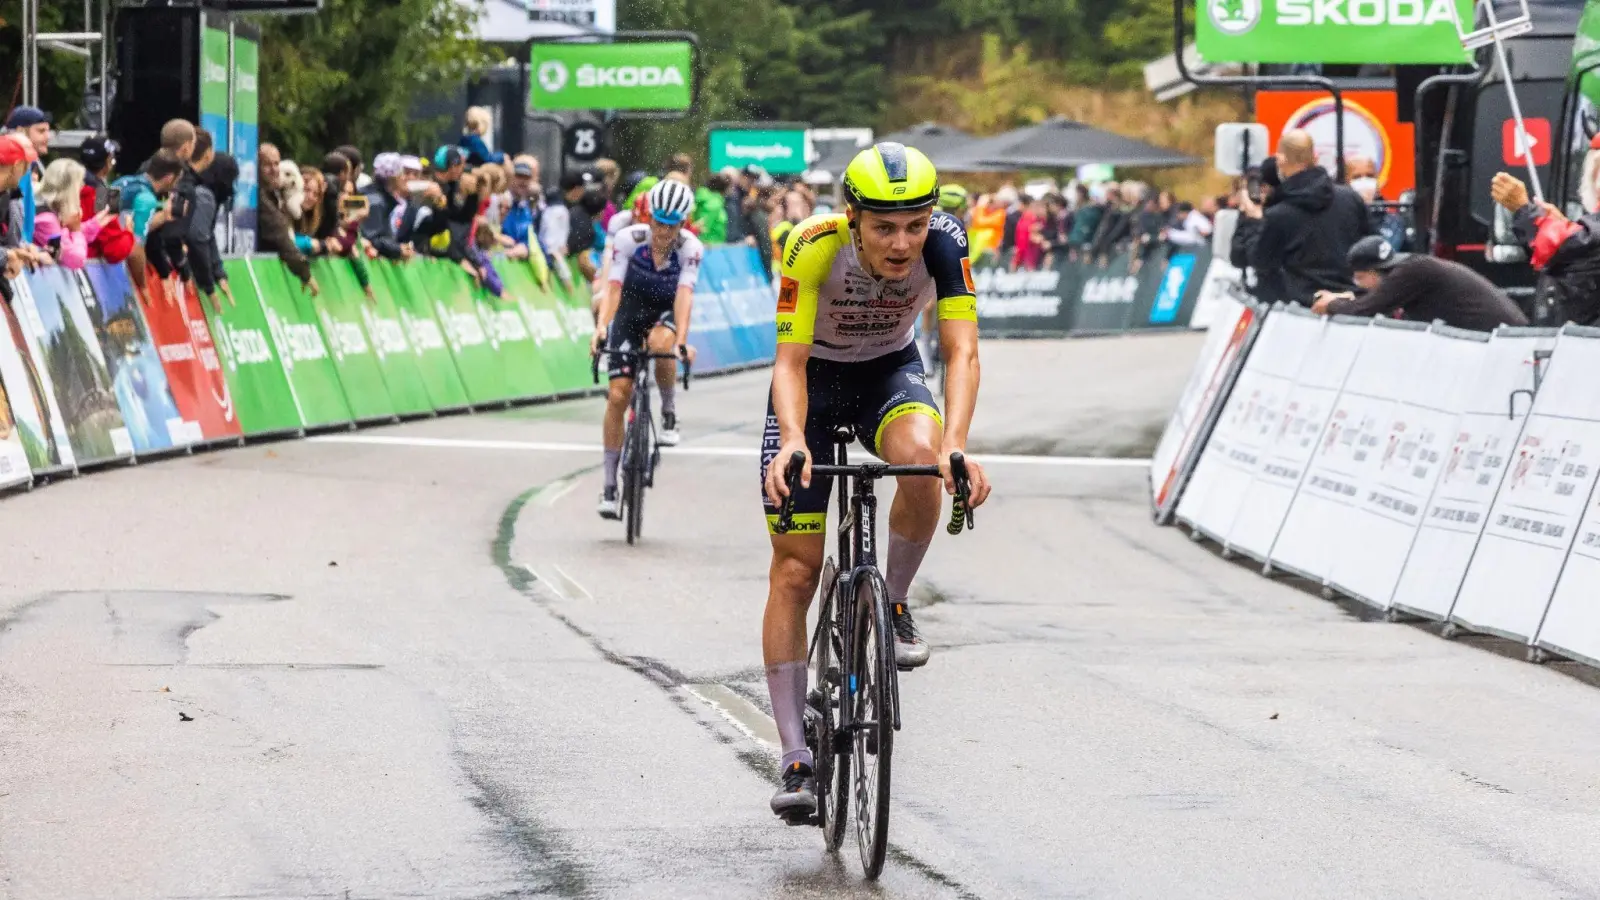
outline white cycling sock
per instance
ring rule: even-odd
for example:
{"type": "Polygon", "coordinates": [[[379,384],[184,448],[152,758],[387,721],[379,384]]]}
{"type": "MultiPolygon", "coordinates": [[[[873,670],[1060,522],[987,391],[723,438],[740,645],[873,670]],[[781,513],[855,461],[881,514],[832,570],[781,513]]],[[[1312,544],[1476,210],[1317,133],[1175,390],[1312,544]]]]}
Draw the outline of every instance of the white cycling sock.
{"type": "Polygon", "coordinates": [[[931,539],[919,542],[905,538],[891,530],[889,534],[885,578],[890,603],[905,604],[910,586],[931,543],[931,539]]]}
{"type": "Polygon", "coordinates": [[[781,767],[786,769],[795,762],[801,762],[810,768],[814,761],[811,751],[806,747],[804,733],[804,713],[808,671],[805,661],[792,661],[766,667],[766,675],[775,723],[778,729],[783,753],[781,767]]]}
{"type": "Polygon", "coordinates": [[[663,414],[675,414],[675,384],[668,384],[664,382],[658,382],[658,386],[661,405],[661,410],[663,414]]]}
{"type": "Polygon", "coordinates": [[[604,487],[606,491],[614,491],[618,485],[618,471],[621,453],[621,449],[607,449],[603,450],[604,487]]]}

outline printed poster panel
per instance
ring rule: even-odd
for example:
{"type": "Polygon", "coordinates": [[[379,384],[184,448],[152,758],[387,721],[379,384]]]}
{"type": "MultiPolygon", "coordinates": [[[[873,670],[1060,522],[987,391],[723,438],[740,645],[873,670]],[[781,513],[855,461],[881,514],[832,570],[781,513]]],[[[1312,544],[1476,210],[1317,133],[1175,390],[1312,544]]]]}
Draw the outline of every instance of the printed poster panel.
{"type": "Polygon", "coordinates": [[[1538,645],[1561,655],[1600,665],[1600,603],[1595,602],[1600,595],[1600,492],[1591,498],[1577,532],[1577,537],[1567,558],[1536,640],[1538,645]]]}
{"type": "Polygon", "coordinates": [[[1064,333],[1070,330],[1075,304],[1069,301],[1080,293],[1085,266],[1063,259],[1056,260],[1053,266],[1035,271],[1024,270],[1013,272],[998,266],[974,267],[973,274],[977,293],[980,330],[987,334],[1020,333],[1064,333]]]}
{"type": "MultiPolygon", "coordinates": [[[[1322,436],[1345,377],[1358,352],[1365,327],[1322,320],[1317,337],[1308,345],[1268,451],[1263,453],[1253,481],[1238,500],[1238,512],[1228,533],[1228,546],[1257,559],[1267,560],[1322,436]]],[[[1309,317],[1295,307],[1274,314],[1309,317]]]]}
{"type": "Polygon", "coordinates": [[[276,257],[252,257],[249,263],[262,304],[271,338],[305,427],[310,428],[350,422],[352,415],[320,326],[312,296],[276,257]]]}
{"type": "Polygon", "coordinates": [[[140,301],[151,336],[155,342],[173,396],[185,422],[189,424],[189,442],[237,437],[242,434],[218,355],[194,289],[175,278],[163,281],[152,267],[148,270],[145,295],[140,301]]]}
{"type": "Polygon", "coordinates": [[[392,404],[399,415],[410,416],[432,413],[434,409],[418,363],[418,353],[412,346],[386,278],[369,263],[368,267],[372,294],[371,300],[360,304],[361,318],[381,368],[392,404]]]}
{"type": "Polygon", "coordinates": [[[31,292],[25,315],[37,341],[61,411],[73,453],[80,466],[131,456],[134,448],[115,395],[102,350],[72,272],[58,265],[30,271],[24,276],[31,292]]]}
{"type": "Polygon", "coordinates": [[[568,330],[563,307],[551,291],[536,282],[531,267],[521,261],[502,260],[497,262],[505,289],[505,296],[518,302],[530,333],[537,345],[544,367],[551,377],[553,390],[564,393],[589,387],[591,383],[588,346],[592,329],[576,333],[568,330]]]}
{"type": "Polygon", "coordinates": [[[1534,353],[1554,345],[1554,333],[1507,335],[1502,333],[1490,338],[1475,377],[1465,381],[1466,393],[1460,400],[1462,411],[1443,453],[1442,468],[1391,600],[1395,608],[1441,621],[1449,615],[1507,467],[1511,452],[1521,433],[1529,406],[1525,398],[1533,389],[1534,353]],[[1515,392],[1524,392],[1513,416],[1508,416],[1508,399],[1515,392]]]}
{"type": "Polygon", "coordinates": [[[224,266],[235,302],[219,296],[220,306],[208,309],[208,318],[243,431],[248,435],[296,432],[303,427],[297,401],[289,384],[249,262],[243,258],[224,260],[224,266]]]}
{"type": "Polygon", "coordinates": [[[346,260],[324,258],[313,262],[313,274],[321,289],[313,304],[352,414],[357,421],[390,420],[396,415],[377,357],[362,323],[360,306],[367,302],[350,264],[346,260]]]}
{"type": "Polygon", "coordinates": [[[83,272],[92,290],[82,293],[86,308],[106,360],[114,392],[136,452],[141,454],[188,445],[196,431],[192,423],[185,422],[174,398],[125,266],[91,262],[83,272]]]}
{"type": "Polygon", "coordinates": [[[376,283],[384,284],[395,304],[398,317],[411,347],[432,408],[441,412],[468,408],[469,401],[441,327],[425,291],[420,288],[420,262],[411,262],[405,271],[382,259],[370,265],[376,283]]]}
{"type": "Polygon", "coordinates": [[[502,366],[474,299],[472,279],[455,265],[440,260],[415,260],[411,264],[420,274],[424,291],[431,296],[436,314],[472,405],[477,406],[503,402],[509,398],[502,366]]]}
{"type": "Polygon", "coordinates": [[[512,297],[496,297],[481,288],[474,288],[473,296],[491,344],[502,364],[502,372],[508,392],[515,398],[547,397],[555,393],[552,381],[544,366],[539,349],[519,304],[512,297]]]}
{"type": "Polygon", "coordinates": [[[1380,609],[1388,609],[1407,557],[1420,530],[1470,388],[1484,363],[1487,341],[1428,333],[1378,329],[1368,339],[1385,337],[1397,362],[1410,359],[1419,361],[1411,373],[1393,383],[1401,400],[1392,407],[1382,448],[1357,500],[1356,509],[1340,539],[1339,550],[1329,581],[1337,588],[1380,609]]]}
{"type": "Polygon", "coordinates": [[[1600,376],[1600,331],[1568,329],[1561,334],[1520,439],[1510,455],[1509,469],[1486,519],[1483,534],[1464,579],[1450,619],[1469,628],[1531,642],[1538,629],[1600,471],[1600,422],[1595,415],[1594,386],[1600,376]]]}
{"type": "Polygon", "coordinates": [[[4,333],[0,335],[0,381],[9,400],[12,420],[30,468],[36,475],[75,470],[74,458],[46,367],[41,364],[33,332],[24,325],[19,311],[25,312],[32,307],[26,281],[19,278],[11,281],[14,304],[0,303],[0,314],[4,315],[4,333]]]}
{"type": "Polygon", "coordinates": [[[1152,457],[1149,478],[1152,495],[1152,505],[1158,515],[1165,516],[1175,505],[1182,488],[1179,482],[1183,470],[1195,453],[1205,442],[1203,431],[1207,418],[1222,398],[1222,392],[1246,345],[1252,327],[1259,317],[1256,309],[1230,299],[1230,306],[1221,314],[1207,334],[1206,340],[1152,457]]]}

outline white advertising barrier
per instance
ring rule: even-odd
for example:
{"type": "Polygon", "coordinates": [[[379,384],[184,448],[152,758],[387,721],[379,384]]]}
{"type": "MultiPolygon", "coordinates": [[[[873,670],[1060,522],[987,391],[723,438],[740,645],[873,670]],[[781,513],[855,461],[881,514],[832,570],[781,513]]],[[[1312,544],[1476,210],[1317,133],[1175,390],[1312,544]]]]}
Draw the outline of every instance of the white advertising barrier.
{"type": "Polygon", "coordinates": [[[1502,479],[1510,452],[1520,433],[1529,405],[1524,398],[1513,416],[1509,404],[1512,393],[1534,388],[1535,353],[1553,347],[1556,333],[1548,329],[1499,329],[1484,348],[1476,376],[1462,381],[1468,390],[1459,400],[1461,410],[1424,516],[1391,598],[1392,608],[1427,618],[1444,620],[1450,613],[1502,479]]]}
{"type": "MultiPolygon", "coordinates": [[[[1535,642],[1539,647],[1562,656],[1600,666],[1600,604],[1596,598],[1600,596],[1600,490],[1592,490],[1584,515],[1577,528],[1577,534],[1558,581],[1535,642]]],[[[1587,406],[1587,418],[1600,419],[1600,397],[1595,397],[1587,406]]]]}
{"type": "Polygon", "coordinates": [[[1450,616],[1450,621],[1470,630],[1531,642],[1538,631],[1600,471],[1600,401],[1595,390],[1600,383],[1600,330],[1569,326],[1561,332],[1501,483],[1450,616]]]}
{"type": "Polygon", "coordinates": [[[1215,424],[1217,412],[1224,398],[1228,396],[1264,313],[1256,307],[1228,298],[1222,314],[1215,318],[1194,367],[1151,460],[1150,479],[1152,509],[1157,524],[1167,524],[1191,474],[1199,453],[1215,424]]]}
{"type": "Polygon", "coordinates": [[[1198,532],[1224,543],[1247,489],[1268,450],[1283,436],[1287,403],[1297,374],[1324,327],[1318,318],[1279,306],[1269,312],[1202,451],[1177,507],[1177,518],[1198,532]]]}
{"type": "Polygon", "coordinates": [[[1247,296],[1243,282],[1243,273],[1228,261],[1226,250],[1220,254],[1214,252],[1204,277],[1189,324],[1192,329],[1210,328],[1216,318],[1226,313],[1229,301],[1235,302],[1247,296]]]}
{"type": "Polygon", "coordinates": [[[1263,456],[1255,476],[1238,502],[1238,513],[1227,535],[1227,547],[1267,563],[1323,434],[1336,401],[1369,328],[1367,320],[1338,317],[1330,320],[1314,319],[1321,328],[1316,340],[1304,351],[1304,359],[1284,410],[1278,438],[1263,456]]]}
{"type": "Polygon", "coordinates": [[[1399,398],[1389,409],[1387,422],[1379,422],[1382,438],[1344,524],[1328,583],[1335,589],[1379,609],[1388,609],[1456,432],[1456,426],[1484,360],[1489,335],[1436,325],[1430,330],[1395,330],[1403,324],[1379,320],[1347,385],[1347,393],[1366,389],[1364,371],[1371,352],[1380,344],[1398,360],[1414,360],[1416,365],[1388,390],[1399,398]]]}

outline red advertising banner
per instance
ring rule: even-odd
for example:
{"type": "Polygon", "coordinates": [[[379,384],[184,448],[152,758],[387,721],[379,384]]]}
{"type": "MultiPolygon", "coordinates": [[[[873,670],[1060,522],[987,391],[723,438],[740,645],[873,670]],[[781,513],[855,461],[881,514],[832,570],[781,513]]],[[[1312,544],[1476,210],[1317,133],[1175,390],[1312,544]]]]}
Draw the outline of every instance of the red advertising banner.
{"type": "Polygon", "coordinates": [[[153,270],[147,270],[146,296],[140,298],[151,336],[154,341],[174,399],[185,422],[198,427],[198,433],[189,435],[190,441],[209,440],[239,436],[241,431],[217,352],[195,289],[175,278],[164,281],[153,270]]]}
{"type": "MultiPolygon", "coordinates": [[[[1343,94],[1345,156],[1361,155],[1373,159],[1381,192],[1384,199],[1395,200],[1402,192],[1415,187],[1414,125],[1398,121],[1398,102],[1394,91],[1348,91],[1343,94]]],[[[1316,144],[1319,159],[1332,172],[1335,149],[1335,122],[1333,102],[1329,93],[1318,91],[1264,91],[1256,94],[1256,120],[1268,128],[1271,149],[1275,150],[1282,135],[1286,130],[1303,129],[1310,132],[1316,144]]]]}

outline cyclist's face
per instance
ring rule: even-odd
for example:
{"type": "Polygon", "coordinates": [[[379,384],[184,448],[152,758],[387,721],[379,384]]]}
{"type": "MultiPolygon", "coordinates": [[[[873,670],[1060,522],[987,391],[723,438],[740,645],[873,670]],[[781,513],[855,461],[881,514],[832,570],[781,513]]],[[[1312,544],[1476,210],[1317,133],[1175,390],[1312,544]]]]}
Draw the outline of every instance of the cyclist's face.
{"type": "Polygon", "coordinates": [[[657,249],[664,249],[670,247],[672,243],[676,241],[681,231],[682,224],[668,225],[652,221],[651,226],[652,244],[657,249]]]}
{"type": "Polygon", "coordinates": [[[861,243],[863,260],[878,277],[896,279],[908,277],[915,261],[921,254],[927,238],[931,209],[889,213],[880,213],[862,210],[857,216],[857,230],[861,243]]]}

